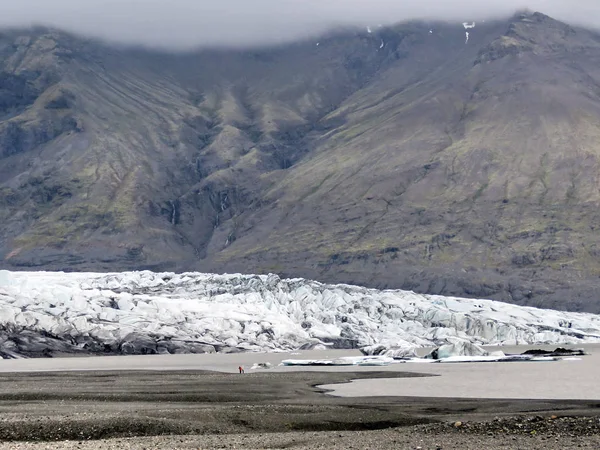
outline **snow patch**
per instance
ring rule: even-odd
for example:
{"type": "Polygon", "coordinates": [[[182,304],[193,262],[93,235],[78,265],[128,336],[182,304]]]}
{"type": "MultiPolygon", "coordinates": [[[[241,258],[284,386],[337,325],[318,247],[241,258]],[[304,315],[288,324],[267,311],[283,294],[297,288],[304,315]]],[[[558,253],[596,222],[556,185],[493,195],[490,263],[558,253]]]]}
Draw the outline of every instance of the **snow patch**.
{"type": "MultiPolygon", "coordinates": [[[[466,30],[472,29],[475,28],[476,24],[476,22],[470,22],[472,23],[467,22],[463,22],[463,24],[462,24],[465,29],[466,30]]],[[[470,36],[470,32],[466,31],[466,38],[465,44],[468,44],[470,36]]]]}

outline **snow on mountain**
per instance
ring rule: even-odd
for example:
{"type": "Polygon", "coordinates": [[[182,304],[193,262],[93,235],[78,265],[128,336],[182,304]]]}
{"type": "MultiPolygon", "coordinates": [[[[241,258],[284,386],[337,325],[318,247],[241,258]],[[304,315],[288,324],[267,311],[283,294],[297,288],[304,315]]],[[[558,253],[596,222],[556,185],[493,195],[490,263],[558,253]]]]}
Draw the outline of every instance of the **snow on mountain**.
{"type": "Polygon", "coordinates": [[[8,357],[52,355],[57,352],[126,353],[171,353],[227,351],[280,351],[325,344],[338,348],[353,348],[378,344],[391,347],[440,345],[459,338],[477,344],[569,344],[600,341],[600,316],[521,307],[493,301],[422,295],[398,290],[382,291],[347,285],[328,285],[302,279],[281,280],[278,276],[153,273],[141,272],[105,274],[79,273],[16,272],[0,271],[0,355],[8,357]]]}
{"type": "Polygon", "coordinates": [[[476,24],[475,22],[470,23],[468,22],[463,22],[463,27],[465,28],[466,32],[466,45],[469,41],[470,33],[467,31],[470,29],[475,28],[476,24]]]}

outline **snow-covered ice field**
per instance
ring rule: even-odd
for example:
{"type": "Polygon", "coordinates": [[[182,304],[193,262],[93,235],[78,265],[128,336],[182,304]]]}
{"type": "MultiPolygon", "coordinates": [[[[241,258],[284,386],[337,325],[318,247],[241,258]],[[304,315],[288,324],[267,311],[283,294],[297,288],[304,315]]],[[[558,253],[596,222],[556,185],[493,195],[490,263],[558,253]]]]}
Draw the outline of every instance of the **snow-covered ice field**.
{"type": "Polygon", "coordinates": [[[167,354],[239,351],[291,351],[300,347],[309,348],[325,344],[340,348],[353,348],[377,345],[392,348],[438,346],[457,339],[479,345],[582,344],[600,342],[600,316],[523,307],[493,301],[424,295],[398,290],[378,290],[346,285],[329,285],[303,279],[283,280],[276,276],[239,275],[183,274],[143,272],[107,274],[0,271],[0,356],[8,358],[66,353],[167,354]]]}

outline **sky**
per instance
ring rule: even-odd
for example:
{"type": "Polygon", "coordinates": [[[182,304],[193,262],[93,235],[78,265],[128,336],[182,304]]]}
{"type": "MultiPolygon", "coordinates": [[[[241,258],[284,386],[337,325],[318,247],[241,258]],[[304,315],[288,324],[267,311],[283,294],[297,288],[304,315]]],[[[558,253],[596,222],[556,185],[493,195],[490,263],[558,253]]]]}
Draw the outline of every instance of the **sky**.
{"type": "Polygon", "coordinates": [[[574,24],[600,28],[600,0],[0,0],[0,27],[46,25],[119,43],[175,49],[187,49],[199,47],[272,45],[320,34],[339,26],[367,26],[386,25],[413,19],[434,19],[460,22],[506,16],[525,8],[547,14],[574,24]]]}

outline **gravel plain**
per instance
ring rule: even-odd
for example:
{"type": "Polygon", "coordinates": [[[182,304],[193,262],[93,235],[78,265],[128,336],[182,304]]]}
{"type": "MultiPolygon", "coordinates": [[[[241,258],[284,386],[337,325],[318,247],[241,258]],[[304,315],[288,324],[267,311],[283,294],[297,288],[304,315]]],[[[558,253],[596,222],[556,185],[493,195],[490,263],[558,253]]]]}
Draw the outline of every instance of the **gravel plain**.
{"type": "MultiPolygon", "coordinates": [[[[488,449],[531,449],[600,448],[600,402],[592,395],[587,399],[460,398],[395,395],[352,397],[328,396],[319,385],[341,386],[353,380],[376,380],[368,383],[414,383],[435,381],[443,387],[451,372],[473,372],[471,365],[426,365],[429,371],[441,370],[450,372],[419,374],[417,368],[404,370],[408,364],[382,368],[342,368],[328,371],[313,367],[293,370],[281,367],[266,371],[248,371],[249,363],[262,361],[263,355],[196,355],[195,359],[171,358],[177,365],[167,371],[169,358],[133,358],[134,364],[128,366],[129,357],[120,357],[121,368],[135,370],[114,370],[115,359],[107,359],[107,370],[100,370],[103,358],[95,358],[89,370],[81,370],[86,361],[80,358],[51,361],[54,367],[73,367],[70,371],[57,372],[49,368],[36,372],[36,363],[30,359],[24,372],[0,372],[0,449],[101,449],[278,448],[312,449],[317,448],[488,449]],[[233,373],[239,363],[247,366],[247,374],[233,373]],[[184,370],[193,359],[195,370],[184,370]]],[[[521,371],[556,370],[557,363],[523,363],[521,371]]],[[[564,366],[589,370],[588,362],[574,361],[564,366]]],[[[575,385],[582,374],[573,369],[571,385],[575,385]]],[[[268,358],[309,357],[306,353],[301,356],[272,355],[268,358]]],[[[50,364],[49,360],[38,360],[37,368],[50,364]]],[[[484,364],[479,364],[482,376],[489,376],[484,364]]],[[[0,361],[6,369],[11,367],[11,361],[0,361]]]]}
{"type": "MultiPolygon", "coordinates": [[[[391,428],[382,430],[313,432],[253,433],[218,435],[202,435],[158,436],[104,439],[91,441],[78,440],[55,442],[12,442],[0,443],[0,449],[31,450],[54,449],[86,450],[91,449],[111,450],[124,449],[146,450],[153,449],[204,449],[208,448],[223,449],[233,448],[244,449],[381,449],[386,448],[423,450],[464,449],[468,450],[495,449],[596,449],[600,448],[600,436],[597,429],[591,434],[581,432],[580,427],[598,418],[566,418],[555,420],[556,425],[540,428],[544,431],[526,431],[527,426],[517,430],[503,422],[503,429],[497,430],[495,422],[476,422],[472,430],[467,429],[471,424],[467,423],[463,426],[466,431],[456,428],[453,423],[437,425],[391,428]]],[[[539,419],[534,416],[512,419],[517,424],[539,419]]]]}

